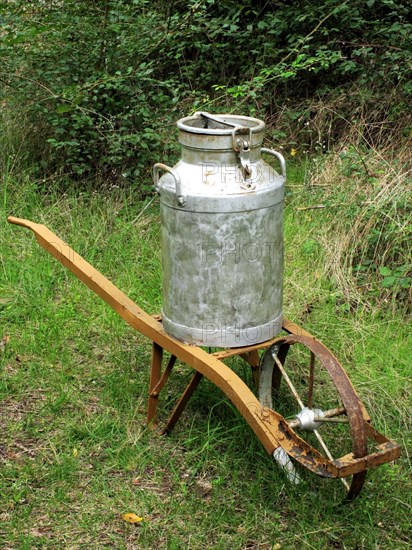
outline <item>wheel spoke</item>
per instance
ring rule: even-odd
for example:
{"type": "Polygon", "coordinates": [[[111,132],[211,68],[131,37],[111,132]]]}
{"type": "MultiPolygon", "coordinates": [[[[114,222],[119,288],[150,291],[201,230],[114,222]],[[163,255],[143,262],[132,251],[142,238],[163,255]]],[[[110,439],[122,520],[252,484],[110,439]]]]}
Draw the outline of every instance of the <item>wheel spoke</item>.
{"type": "Polygon", "coordinates": [[[308,403],[307,407],[311,409],[313,406],[313,397],[314,377],[315,355],[311,350],[310,352],[310,363],[309,382],[308,399],[308,403]]]}
{"type": "Polygon", "coordinates": [[[346,410],[345,407],[337,407],[339,408],[330,409],[326,411],[323,412],[323,418],[329,418],[336,417],[340,415],[346,414],[346,410]]]}
{"type": "MultiPolygon", "coordinates": [[[[323,439],[317,430],[312,431],[318,440],[325,453],[330,460],[333,461],[334,459],[327,446],[323,439]]],[[[345,487],[348,492],[350,489],[349,483],[343,478],[339,478],[345,487]]]]}
{"type": "Polygon", "coordinates": [[[304,404],[292,382],[289,377],[277,355],[274,355],[273,357],[289,388],[291,392],[295,398],[301,408],[304,408],[304,404]]]}
{"type": "Polygon", "coordinates": [[[314,417],[314,421],[316,422],[325,423],[349,423],[349,419],[345,417],[340,418],[334,417],[327,418],[321,417],[314,417]]]}

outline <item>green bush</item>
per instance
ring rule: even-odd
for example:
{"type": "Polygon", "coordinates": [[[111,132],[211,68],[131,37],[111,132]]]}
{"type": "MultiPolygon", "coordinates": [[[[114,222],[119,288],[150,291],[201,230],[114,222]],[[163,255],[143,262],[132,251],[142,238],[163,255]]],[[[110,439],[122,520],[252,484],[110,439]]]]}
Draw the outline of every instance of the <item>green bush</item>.
{"type": "Polygon", "coordinates": [[[372,129],[377,105],[388,105],[384,115],[389,124],[371,132],[374,146],[401,122],[402,129],[409,124],[404,120],[412,88],[410,77],[412,25],[408,21],[409,2],[388,0],[340,2],[331,0],[315,3],[305,0],[293,3],[221,0],[162,1],[132,0],[106,0],[94,3],[70,0],[61,3],[16,1],[0,3],[0,57],[2,61],[0,97],[4,117],[16,121],[15,135],[22,135],[18,153],[33,161],[41,175],[62,172],[76,179],[97,178],[117,183],[144,180],[153,161],[160,158],[172,162],[176,153],[175,140],[170,140],[170,130],[177,118],[196,109],[234,110],[266,117],[275,127],[273,137],[291,145],[297,143],[312,150],[319,145],[319,123],[323,135],[328,128],[328,147],[341,138],[347,127],[345,120],[356,122],[356,116],[370,117],[372,129]],[[24,121],[24,132],[18,123],[24,121]]]}

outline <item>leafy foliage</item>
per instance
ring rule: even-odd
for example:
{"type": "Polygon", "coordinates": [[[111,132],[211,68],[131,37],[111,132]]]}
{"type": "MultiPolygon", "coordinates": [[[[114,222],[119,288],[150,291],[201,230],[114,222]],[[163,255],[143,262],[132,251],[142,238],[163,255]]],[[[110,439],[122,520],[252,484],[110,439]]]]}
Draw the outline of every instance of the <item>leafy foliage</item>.
{"type": "MultiPolygon", "coordinates": [[[[409,2],[387,0],[343,2],[332,0],[315,3],[304,0],[293,3],[269,1],[197,0],[168,2],[141,0],[106,0],[94,3],[70,0],[63,3],[17,1],[0,3],[2,69],[0,74],[3,111],[19,112],[16,128],[23,115],[31,130],[24,140],[30,149],[29,157],[42,173],[62,171],[77,178],[96,176],[116,182],[142,180],[154,158],[173,161],[174,145],[169,138],[169,130],[177,118],[199,107],[236,109],[248,112],[266,112],[276,125],[274,137],[293,144],[303,131],[305,146],[313,148],[316,140],[308,124],[319,112],[314,97],[333,98],[336,90],[346,98],[338,104],[338,111],[325,118],[332,141],[341,137],[342,121],[354,114],[356,101],[369,110],[392,91],[396,91],[387,114],[391,128],[407,111],[407,100],[412,90],[410,78],[412,24],[408,21],[409,2]],[[348,94],[355,84],[356,96],[352,101],[348,94]]],[[[373,144],[383,137],[379,133],[373,144]]]]}

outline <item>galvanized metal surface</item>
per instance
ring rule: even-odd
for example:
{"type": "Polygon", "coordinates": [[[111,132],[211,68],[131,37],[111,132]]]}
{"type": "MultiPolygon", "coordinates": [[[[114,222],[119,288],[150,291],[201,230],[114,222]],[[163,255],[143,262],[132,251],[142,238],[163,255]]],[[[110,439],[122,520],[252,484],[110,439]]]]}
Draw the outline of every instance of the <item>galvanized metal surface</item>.
{"type": "Polygon", "coordinates": [[[257,119],[230,115],[199,114],[178,121],[182,158],[173,169],[159,163],[154,166],[155,186],[160,194],[162,229],[163,303],[163,326],[168,333],[185,343],[217,347],[241,347],[269,340],[280,331],[282,324],[283,225],[283,204],[286,170],[283,157],[279,153],[266,149],[262,151],[273,155],[280,161],[282,175],[277,174],[260,156],[265,124],[257,119]],[[159,179],[161,170],[167,172],[159,179]]]}
{"type": "Polygon", "coordinates": [[[153,317],[146,313],[66,244],[44,226],[25,220],[10,217],[9,222],[29,228],[33,231],[40,245],[44,248],[104,300],[130,325],[153,341],[153,354],[149,393],[148,422],[154,425],[160,394],[166,383],[176,359],[191,366],[196,372],[174,410],[165,430],[170,430],[178,419],[193,392],[204,375],[225,393],[246,420],[269,454],[280,448],[291,457],[311,471],[323,477],[337,478],[352,476],[348,498],[355,498],[361,489],[368,469],[396,459],[400,454],[400,446],[375,430],[369,423],[369,417],[343,369],[329,350],[307,332],[285,318],[282,327],[292,335],[233,350],[225,350],[211,354],[198,347],[184,344],[166,333],[159,317],[153,317]],[[257,366],[257,353],[259,349],[264,350],[275,344],[279,349],[278,356],[284,362],[287,349],[296,344],[303,345],[313,352],[330,375],[342,400],[350,425],[353,452],[332,461],[300,437],[280,414],[268,407],[262,406],[258,399],[240,378],[221,361],[235,354],[245,357],[255,370],[257,366]],[[161,366],[164,351],[169,352],[170,357],[164,371],[161,366]],[[368,437],[374,444],[373,451],[369,455],[365,444],[368,437]]]}

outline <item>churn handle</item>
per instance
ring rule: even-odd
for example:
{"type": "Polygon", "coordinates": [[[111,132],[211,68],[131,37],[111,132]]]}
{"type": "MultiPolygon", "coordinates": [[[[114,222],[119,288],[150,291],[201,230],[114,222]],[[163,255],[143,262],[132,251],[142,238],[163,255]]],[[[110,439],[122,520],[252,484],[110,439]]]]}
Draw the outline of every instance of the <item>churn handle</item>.
{"type": "Polygon", "coordinates": [[[286,163],[284,158],[282,154],[274,150],[266,148],[261,148],[261,153],[266,153],[276,157],[279,160],[281,168],[281,173],[285,181],[286,179],[286,163]]]}
{"type": "Polygon", "coordinates": [[[173,169],[162,163],[156,163],[153,167],[153,175],[154,185],[157,191],[160,177],[160,172],[163,171],[167,172],[172,175],[175,181],[175,187],[178,205],[183,207],[186,201],[185,197],[182,193],[182,186],[181,181],[179,176],[173,169]]]}

